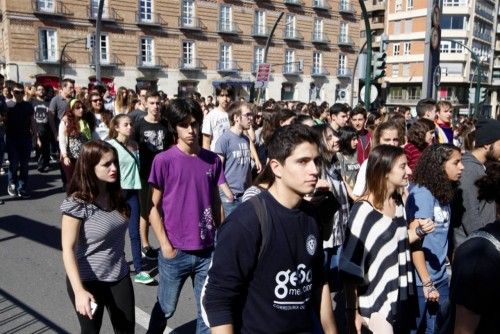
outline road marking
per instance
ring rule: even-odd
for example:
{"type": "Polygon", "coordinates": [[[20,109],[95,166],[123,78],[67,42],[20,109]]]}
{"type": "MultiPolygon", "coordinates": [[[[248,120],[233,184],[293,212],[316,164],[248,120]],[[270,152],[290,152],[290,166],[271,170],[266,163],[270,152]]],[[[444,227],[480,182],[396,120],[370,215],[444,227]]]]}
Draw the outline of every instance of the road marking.
{"type": "MultiPolygon", "coordinates": [[[[142,310],[136,306],[135,307],[135,313],[136,323],[140,326],[147,330],[148,328],[149,323],[150,319],[150,315],[142,310]]],[[[175,334],[174,330],[171,328],[167,326],[164,332],[164,334],[175,334]]]]}

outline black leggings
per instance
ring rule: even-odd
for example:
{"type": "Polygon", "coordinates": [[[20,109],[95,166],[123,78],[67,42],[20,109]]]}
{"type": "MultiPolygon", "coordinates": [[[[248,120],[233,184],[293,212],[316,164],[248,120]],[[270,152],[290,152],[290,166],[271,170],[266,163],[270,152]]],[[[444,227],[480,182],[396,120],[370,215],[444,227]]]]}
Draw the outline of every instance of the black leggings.
{"type": "MultiPolygon", "coordinates": [[[[112,325],[115,333],[134,333],[135,327],[135,306],[134,293],[130,276],[126,275],[124,278],[116,282],[88,281],[82,283],[85,289],[94,296],[97,305],[97,309],[94,314],[92,320],[87,317],[82,315],[77,312],[77,314],[81,329],[81,333],[99,333],[102,324],[102,320],[105,306],[107,308],[112,325]]],[[[66,279],[68,293],[74,307],[75,305],[75,297],[70,282],[66,279]]]]}

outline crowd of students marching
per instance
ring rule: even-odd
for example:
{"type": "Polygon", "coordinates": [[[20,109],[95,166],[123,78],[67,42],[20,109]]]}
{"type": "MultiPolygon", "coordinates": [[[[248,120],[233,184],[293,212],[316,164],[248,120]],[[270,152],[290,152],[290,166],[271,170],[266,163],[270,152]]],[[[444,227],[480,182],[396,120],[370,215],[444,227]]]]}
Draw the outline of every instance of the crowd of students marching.
{"type": "Polygon", "coordinates": [[[497,253],[490,250],[489,264],[498,264],[498,177],[500,153],[500,121],[491,119],[476,121],[466,118],[454,119],[452,104],[445,101],[421,100],[416,107],[417,117],[413,119],[409,108],[400,107],[390,112],[383,108],[368,112],[362,107],[268,100],[261,106],[234,100],[231,87],[216,88],[215,100],[194,95],[185,99],[168,99],[165,94],[144,89],[137,92],[120,87],[114,100],[101,85],[75,94],[73,81],[64,79],[61,92],[48,102],[43,85],[34,85],[32,96],[16,83],[4,92],[2,117],[10,163],[8,194],[28,198],[28,160],[33,140],[36,146],[39,172],[46,172],[57,142],[62,177],[68,196],[61,205],[63,256],[70,298],[76,309],[82,332],[99,332],[105,307],[116,333],[134,332],[135,323],[133,282],[148,284],[155,281],[144,268],[144,258],[158,259],[159,282],[157,303],[153,305],[148,333],[161,333],[174,313],[184,281],[191,276],[197,303],[197,333],[213,332],[272,333],[397,333],[474,332],[491,333],[498,328],[498,305],[483,306],[488,295],[476,293],[481,288],[498,297],[498,266],[484,272],[486,259],[472,257],[469,248],[487,250],[489,245],[474,244],[482,234],[484,240],[496,240],[497,253]],[[124,252],[124,238],[128,227],[135,273],[131,280],[124,252]],[[153,230],[160,247],[154,250],[149,241],[149,227],[153,230]],[[451,283],[447,267],[451,261],[454,268],[451,283]]]}

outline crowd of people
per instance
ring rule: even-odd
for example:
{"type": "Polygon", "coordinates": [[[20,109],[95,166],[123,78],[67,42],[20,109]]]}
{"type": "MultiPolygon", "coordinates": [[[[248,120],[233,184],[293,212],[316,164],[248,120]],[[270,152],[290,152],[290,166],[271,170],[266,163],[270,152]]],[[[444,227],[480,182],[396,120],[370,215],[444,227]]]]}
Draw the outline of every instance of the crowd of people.
{"type": "Polygon", "coordinates": [[[237,99],[231,86],[218,86],[214,98],[197,95],[170,99],[162,92],[121,87],[113,98],[104,86],[90,86],[75,92],[73,80],[64,79],[60,92],[47,95],[48,88],[37,84],[29,88],[15,82],[4,86],[1,102],[0,160],[8,153],[8,195],[29,199],[28,162],[35,147],[39,173],[46,173],[56,158],[67,197],[62,204],[62,251],[69,293],[83,333],[99,332],[104,312],[107,308],[115,333],[133,333],[135,325],[133,283],[149,284],[155,281],[143,264],[146,259],[157,261],[159,285],[156,304],[153,300],[148,333],[162,333],[175,312],[182,287],[189,276],[193,282],[197,308],[196,333],[494,333],[500,327],[498,303],[484,303],[499,294],[500,231],[499,212],[500,121],[491,118],[478,121],[455,115],[450,102],[425,99],[418,102],[414,119],[408,107],[367,111],[361,106],[266,100],[261,106],[237,99]],[[127,227],[135,275],[131,277],[124,250],[127,227]],[[159,249],[150,244],[150,228],[156,237],[159,249]],[[453,268],[450,286],[449,265],[453,268]]]}

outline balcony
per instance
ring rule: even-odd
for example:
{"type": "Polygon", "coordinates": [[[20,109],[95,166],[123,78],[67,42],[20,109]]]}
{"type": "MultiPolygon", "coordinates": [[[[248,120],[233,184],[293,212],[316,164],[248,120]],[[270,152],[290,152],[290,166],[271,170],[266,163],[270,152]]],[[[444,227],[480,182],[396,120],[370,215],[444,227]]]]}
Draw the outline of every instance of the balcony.
{"type": "Polygon", "coordinates": [[[489,43],[491,42],[491,34],[489,33],[480,32],[476,30],[473,31],[473,36],[477,38],[481,39],[489,43]]]}
{"type": "Polygon", "coordinates": [[[337,44],[341,47],[353,47],[354,45],[354,43],[352,39],[348,36],[343,35],[339,35],[338,37],[337,44]]]}
{"type": "Polygon", "coordinates": [[[241,31],[236,23],[228,21],[218,21],[217,27],[218,27],[217,31],[219,34],[238,35],[242,32],[241,31]]]}
{"type": "Polygon", "coordinates": [[[381,11],[385,11],[386,7],[386,2],[383,0],[382,1],[378,0],[372,0],[371,2],[369,1],[365,1],[366,3],[367,10],[368,12],[381,11]]]}
{"type": "Polygon", "coordinates": [[[336,73],[338,78],[351,78],[352,76],[352,72],[351,70],[346,68],[341,67],[337,69],[337,73],[336,73]]]}
{"type": "Polygon", "coordinates": [[[301,6],[303,5],[303,1],[301,0],[284,0],[284,4],[286,5],[295,6],[301,6]]]}
{"type": "MultiPolygon", "coordinates": [[[[114,8],[104,8],[103,11],[102,15],[101,22],[106,23],[115,23],[123,20],[124,19],[120,16],[118,14],[114,8]]],[[[92,6],[87,6],[87,10],[88,16],[90,20],[96,20],[98,12],[97,9],[92,6]]]]}
{"type": "Polygon", "coordinates": [[[312,33],[311,42],[314,44],[328,44],[330,41],[326,35],[322,32],[314,32],[312,33]]]}
{"type": "Polygon", "coordinates": [[[194,72],[201,71],[207,67],[202,63],[202,61],[201,60],[197,58],[193,58],[189,61],[188,59],[181,57],[179,60],[179,69],[182,71],[190,71],[194,72]]]}
{"type": "MultiPolygon", "coordinates": [[[[100,67],[115,68],[119,66],[124,65],[123,61],[120,60],[116,55],[117,54],[111,54],[109,55],[105,58],[104,59],[101,53],[101,56],[100,67]]],[[[91,67],[95,67],[94,53],[90,51],[89,56],[89,62],[91,67]]]]}
{"type": "Polygon", "coordinates": [[[495,51],[500,51],[500,40],[497,40],[495,44],[495,51]]]}
{"type": "Polygon", "coordinates": [[[59,62],[59,58],[54,54],[55,55],[50,55],[48,50],[36,50],[35,49],[34,54],[35,63],[39,64],[48,65],[57,65],[61,62],[59,62]]]}
{"type": "Polygon", "coordinates": [[[52,6],[47,6],[43,3],[38,0],[32,0],[32,6],[33,12],[37,15],[60,17],[72,16],[73,14],[62,1],[54,1],[52,6]]]}
{"type": "Polygon", "coordinates": [[[329,72],[325,67],[316,67],[316,66],[312,68],[311,75],[313,77],[326,77],[331,74],[329,72]]]}
{"type": "Polygon", "coordinates": [[[234,74],[238,73],[240,70],[240,69],[236,61],[217,61],[217,70],[219,73],[234,74]]]}
{"type": "Polygon", "coordinates": [[[292,63],[284,64],[282,70],[283,75],[288,76],[298,76],[302,74],[303,72],[300,66],[299,62],[296,62],[292,63]]]}
{"type": "Polygon", "coordinates": [[[257,38],[267,38],[269,35],[270,30],[271,32],[271,27],[267,26],[262,26],[254,25],[252,28],[252,37],[257,38]]]}
{"type": "Polygon", "coordinates": [[[328,4],[326,0],[314,0],[312,6],[312,7],[314,10],[323,11],[327,11],[331,10],[331,8],[329,4],[328,4]]]}
{"type": "Polygon", "coordinates": [[[494,17],[492,13],[486,10],[480,6],[481,5],[476,4],[476,8],[475,10],[476,14],[480,15],[481,17],[485,18],[490,21],[492,22],[494,21],[494,17]]]}
{"type": "Polygon", "coordinates": [[[206,28],[202,23],[200,19],[196,17],[195,17],[182,16],[178,18],[179,26],[180,30],[197,31],[201,31],[205,29],[206,28]]]}
{"type": "Polygon", "coordinates": [[[370,25],[372,30],[383,30],[384,28],[384,18],[382,17],[375,17],[374,19],[370,20],[370,25]]]}
{"type": "Polygon", "coordinates": [[[138,69],[160,69],[166,67],[166,65],[163,61],[161,57],[157,56],[148,61],[144,60],[142,56],[136,56],[136,64],[138,69]]]}
{"type": "Polygon", "coordinates": [[[286,41],[299,42],[303,40],[303,36],[296,30],[291,30],[285,30],[284,32],[283,39],[286,41]]]}
{"type": "Polygon", "coordinates": [[[162,25],[166,25],[166,23],[159,14],[152,14],[146,15],[139,13],[141,12],[136,12],[136,24],[140,26],[142,26],[161,27],[162,25]]]}
{"type": "Polygon", "coordinates": [[[352,6],[348,3],[342,3],[342,1],[339,5],[339,12],[340,14],[349,15],[354,15],[355,13],[355,12],[352,6]]]}

